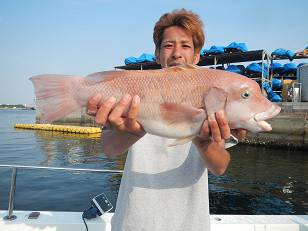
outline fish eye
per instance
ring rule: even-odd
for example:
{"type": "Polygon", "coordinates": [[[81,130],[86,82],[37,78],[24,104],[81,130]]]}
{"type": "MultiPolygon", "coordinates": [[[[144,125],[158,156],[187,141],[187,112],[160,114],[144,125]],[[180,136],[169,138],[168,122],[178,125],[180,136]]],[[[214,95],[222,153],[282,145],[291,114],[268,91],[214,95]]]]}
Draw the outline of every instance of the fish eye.
{"type": "Polygon", "coordinates": [[[250,94],[250,92],[248,91],[246,91],[242,93],[241,96],[244,100],[245,99],[249,98],[250,94]]]}

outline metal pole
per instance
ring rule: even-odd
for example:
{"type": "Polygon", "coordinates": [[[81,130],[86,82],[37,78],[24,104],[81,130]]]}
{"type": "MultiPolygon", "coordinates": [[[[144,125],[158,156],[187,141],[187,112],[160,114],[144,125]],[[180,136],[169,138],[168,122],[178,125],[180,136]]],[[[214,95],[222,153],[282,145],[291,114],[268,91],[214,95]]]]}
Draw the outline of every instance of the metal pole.
{"type": "Polygon", "coordinates": [[[14,214],[13,216],[14,197],[15,197],[16,184],[17,168],[12,168],[11,186],[10,189],[9,205],[8,210],[8,215],[4,217],[4,220],[9,220],[7,221],[15,220],[17,218],[14,214]]]}
{"type": "Polygon", "coordinates": [[[123,170],[118,170],[100,169],[92,169],[76,168],[72,168],[56,167],[52,167],[36,166],[32,166],[14,165],[0,165],[0,169],[1,167],[10,168],[28,169],[38,169],[55,170],[59,170],[74,171],[78,171],[95,172],[112,173],[123,173],[123,170]]]}
{"type": "Polygon", "coordinates": [[[271,87],[272,87],[272,78],[273,74],[272,70],[271,66],[272,68],[272,61],[269,54],[266,52],[265,51],[266,55],[267,62],[268,68],[267,67],[268,76],[268,80],[271,87]]]}
{"type": "Polygon", "coordinates": [[[215,55],[214,57],[214,67],[216,70],[217,61],[217,57],[215,55]]]}
{"type": "Polygon", "coordinates": [[[264,62],[265,54],[263,50],[262,53],[262,58],[261,71],[262,75],[261,73],[261,86],[262,88],[262,84],[265,82],[264,73],[264,62]]]}

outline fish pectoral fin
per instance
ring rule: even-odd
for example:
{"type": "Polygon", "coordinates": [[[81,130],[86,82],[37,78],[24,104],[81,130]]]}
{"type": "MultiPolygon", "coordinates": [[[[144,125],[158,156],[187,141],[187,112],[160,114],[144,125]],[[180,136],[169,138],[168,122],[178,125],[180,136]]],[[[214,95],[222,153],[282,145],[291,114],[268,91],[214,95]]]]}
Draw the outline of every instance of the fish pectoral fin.
{"type": "Polygon", "coordinates": [[[196,123],[204,121],[206,117],[205,111],[203,109],[199,109],[190,105],[186,105],[173,103],[164,103],[160,105],[160,115],[162,120],[168,125],[178,125],[184,123],[196,123]]]}
{"type": "Polygon", "coordinates": [[[225,108],[226,103],[227,99],[227,94],[223,89],[215,87],[212,87],[204,96],[204,100],[205,108],[207,112],[207,115],[209,115],[213,114],[218,111],[225,108]]]}
{"type": "Polygon", "coordinates": [[[169,147],[172,147],[177,145],[181,145],[189,142],[193,140],[196,136],[197,135],[192,135],[192,136],[181,138],[174,140],[176,141],[171,144],[167,146],[169,147]]]}

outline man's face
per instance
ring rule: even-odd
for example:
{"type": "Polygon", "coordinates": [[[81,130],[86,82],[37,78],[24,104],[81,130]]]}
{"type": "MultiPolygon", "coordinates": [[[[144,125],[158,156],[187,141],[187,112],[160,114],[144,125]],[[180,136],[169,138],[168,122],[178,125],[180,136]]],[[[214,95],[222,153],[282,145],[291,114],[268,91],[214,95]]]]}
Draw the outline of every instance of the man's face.
{"type": "Polygon", "coordinates": [[[164,30],[162,43],[161,44],[160,49],[156,51],[156,57],[157,63],[161,64],[162,68],[180,65],[183,64],[198,64],[200,57],[199,53],[195,54],[194,50],[194,46],[192,36],[189,32],[182,28],[177,26],[171,26],[164,30]]]}

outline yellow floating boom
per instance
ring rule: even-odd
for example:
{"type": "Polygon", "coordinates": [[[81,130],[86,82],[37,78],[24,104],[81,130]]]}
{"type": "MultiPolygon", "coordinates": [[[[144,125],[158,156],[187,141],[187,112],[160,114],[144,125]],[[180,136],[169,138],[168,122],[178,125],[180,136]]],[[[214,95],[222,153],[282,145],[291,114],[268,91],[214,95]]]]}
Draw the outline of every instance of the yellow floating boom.
{"type": "Polygon", "coordinates": [[[40,130],[54,131],[61,132],[73,133],[84,134],[90,134],[101,133],[101,128],[95,127],[88,127],[74,126],[64,125],[44,124],[15,124],[15,128],[27,129],[40,130]]]}

